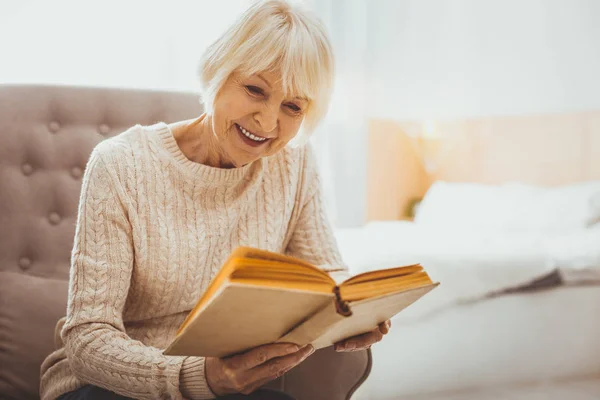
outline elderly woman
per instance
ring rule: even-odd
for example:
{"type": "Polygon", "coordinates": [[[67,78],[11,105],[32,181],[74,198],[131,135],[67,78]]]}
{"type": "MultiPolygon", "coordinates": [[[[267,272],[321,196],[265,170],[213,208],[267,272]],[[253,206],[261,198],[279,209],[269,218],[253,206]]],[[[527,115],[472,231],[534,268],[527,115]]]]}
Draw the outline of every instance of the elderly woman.
{"type": "MultiPolygon", "coordinates": [[[[141,398],[146,399],[207,399],[219,396],[248,394],[302,362],[315,350],[310,345],[270,344],[228,358],[172,357],[161,354],[232,249],[242,245],[290,254],[320,266],[339,278],[345,271],[332,231],[325,217],[315,160],[308,146],[288,146],[293,138],[306,139],[326,112],[332,84],[333,62],[330,44],[320,23],[309,14],[280,0],[256,3],[206,51],[200,67],[205,113],[194,119],[168,124],[161,122],[151,126],[136,126],[99,144],[91,154],[83,180],[72,259],[67,315],[57,324],[58,349],[42,363],[41,399],[141,398]]],[[[338,351],[363,349],[380,340],[390,327],[388,322],[373,331],[335,344],[338,351]]]]}

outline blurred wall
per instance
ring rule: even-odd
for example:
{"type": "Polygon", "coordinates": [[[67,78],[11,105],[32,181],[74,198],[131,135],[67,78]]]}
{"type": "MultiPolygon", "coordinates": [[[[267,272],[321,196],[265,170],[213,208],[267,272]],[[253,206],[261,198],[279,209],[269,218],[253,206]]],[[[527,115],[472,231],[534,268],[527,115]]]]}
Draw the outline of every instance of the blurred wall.
{"type": "Polygon", "coordinates": [[[370,2],[368,18],[369,34],[369,75],[370,102],[369,115],[377,118],[410,119],[443,118],[583,110],[600,108],[600,22],[600,0],[378,0],[370,2]]]}

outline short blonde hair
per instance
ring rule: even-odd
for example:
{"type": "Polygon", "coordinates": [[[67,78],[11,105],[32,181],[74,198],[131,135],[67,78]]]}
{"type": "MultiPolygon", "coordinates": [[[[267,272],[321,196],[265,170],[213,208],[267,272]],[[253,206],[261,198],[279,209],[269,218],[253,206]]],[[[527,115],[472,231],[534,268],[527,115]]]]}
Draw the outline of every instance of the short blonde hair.
{"type": "Polygon", "coordinates": [[[328,109],[333,83],[334,64],[332,48],[324,27],[318,18],[306,10],[283,0],[261,0],[251,5],[230,28],[205,51],[200,63],[200,77],[203,103],[207,114],[212,114],[214,102],[219,92],[231,74],[235,72],[247,76],[266,71],[277,71],[281,73],[283,89],[287,94],[309,98],[309,105],[301,129],[301,136],[306,140],[325,116],[328,109]]]}

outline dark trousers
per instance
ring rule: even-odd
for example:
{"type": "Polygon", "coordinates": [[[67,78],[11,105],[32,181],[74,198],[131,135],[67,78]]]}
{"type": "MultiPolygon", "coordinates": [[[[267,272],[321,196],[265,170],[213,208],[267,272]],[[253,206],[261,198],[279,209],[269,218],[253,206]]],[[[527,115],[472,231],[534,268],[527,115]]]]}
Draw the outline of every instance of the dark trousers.
{"type": "MultiPolygon", "coordinates": [[[[57,400],[133,400],[130,398],[122,396],[102,388],[91,385],[86,385],[75,391],[66,393],[58,397],[57,400]]],[[[222,400],[294,400],[293,398],[286,394],[280,392],[264,389],[260,389],[249,395],[238,394],[221,397],[218,398],[222,400]]]]}

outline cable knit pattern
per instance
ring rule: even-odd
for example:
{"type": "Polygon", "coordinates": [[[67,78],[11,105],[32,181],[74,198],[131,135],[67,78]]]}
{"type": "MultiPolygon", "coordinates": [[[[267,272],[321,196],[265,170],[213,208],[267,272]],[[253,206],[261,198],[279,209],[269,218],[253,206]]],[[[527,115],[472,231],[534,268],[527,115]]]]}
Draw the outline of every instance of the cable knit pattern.
{"type": "Polygon", "coordinates": [[[294,255],[331,271],[345,270],[329,223],[325,214],[316,164],[310,147],[283,150],[275,155],[236,169],[215,168],[190,161],[180,150],[168,126],[164,122],[149,126],[136,126],[95,146],[88,162],[82,185],[71,265],[69,295],[66,316],[57,325],[59,348],[45,359],[41,369],[41,399],[49,400],[87,384],[97,385],[122,395],[139,399],[208,399],[214,397],[206,381],[203,357],[165,357],[162,352],[232,250],[241,245],[294,255]]]}

